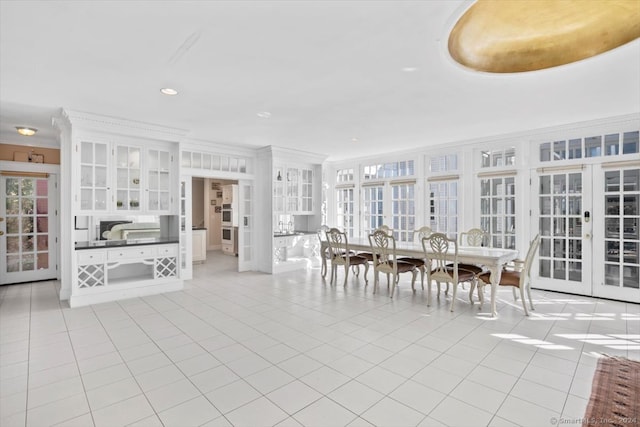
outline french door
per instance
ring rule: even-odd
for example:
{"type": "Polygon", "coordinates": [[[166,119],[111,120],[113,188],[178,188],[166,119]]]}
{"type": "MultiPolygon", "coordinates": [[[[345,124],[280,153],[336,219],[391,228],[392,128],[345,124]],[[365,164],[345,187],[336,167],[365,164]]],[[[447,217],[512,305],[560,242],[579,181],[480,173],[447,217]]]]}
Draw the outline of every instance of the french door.
{"type": "Polygon", "coordinates": [[[23,176],[16,174],[15,176],[7,175],[0,176],[0,193],[4,202],[0,204],[0,284],[8,284],[51,279],[56,279],[57,257],[56,246],[56,212],[55,175],[39,177],[23,176]]]}
{"type": "Polygon", "coordinates": [[[538,231],[541,236],[538,260],[532,269],[532,286],[537,288],[583,295],[593,295],[592,282],[593,265],[592,260],[592,230],[594,226],[592,219],[592,179],[591,166],[581,166],[577,168],[555,169],[551,170],[543,169],[534,173],[532,193],[537,200],[532,200],[532,229],[538,231]]]}
{"type": "Polygon", "coordinates": [[[532,229],[540,231],[541,239],[538,261],[532,270],[532,285],[537,288],[640,303],[640,162],[621,164],[584,165],[577,169],[558,169],[534,172],[532,195],[538,199],[533,202],[532,229]]]}
{"type": "Polygon", "coordinates": [[[238,238],[238,272],[255,270],[255,260],[253,248],[255,242],[253,225],[255,221],[253,198],[253,182],[248,180],[240,180],[238,184],[238,194],[239,200],[238,207],[239,211],[238,238]]]}
{"type": "Polygon", "coordinates": [[[640,185],[640,161],[623,166],[611,168],[604,164],[602,168],[595,171],[595,197],[600,200],[594,213],[594,223],[601,224],[594,232],[594,256],[596,260],[594,264],[594,295],[602,297],[634,302],[640,302],[640,185]]]}
{"type": "Polygon", "coordinates": [[[363,219],[361,228],[363,232],[362,236],[366,237],[379,227],[385,225],[393,229],[395,238],[399,241],[413,241],[413,235],[416,228],[416,201],[415,182],[409,182],[405,181],[363,186],[362,189],[363,219]]]}

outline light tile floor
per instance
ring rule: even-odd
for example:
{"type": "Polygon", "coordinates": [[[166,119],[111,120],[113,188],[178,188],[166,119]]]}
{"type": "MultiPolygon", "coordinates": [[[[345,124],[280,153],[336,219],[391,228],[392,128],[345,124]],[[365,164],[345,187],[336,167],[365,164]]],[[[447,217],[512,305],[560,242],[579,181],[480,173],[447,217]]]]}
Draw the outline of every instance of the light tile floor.
{"type": "Polygon", "coordinates": [[[356,278],[350,278],[347,286],[331,286],[320,278],[318,269],[276,275],[235,272],[236,259],[212,252],[209,263],[194,267],[194,279],[186,283],[184,291],[72,309],[58,299],[56,281],[0,287],[0,426],[252,426],[551,426],[554,419],[575,423],[584,413],[598,356],[605,353],[640,359],[640,310],[638,305],[539,291],[533,291],[536,311],[527,319],[507,288],[499,291],[499,317],[493,319],[467,302],[462,291],[454,313],[449,312],[449,297],[434,298],[433,307],[426,307],[426,291],[413,292],[405,281],[392,301],[383,285],[376,296],[356,278]]]}

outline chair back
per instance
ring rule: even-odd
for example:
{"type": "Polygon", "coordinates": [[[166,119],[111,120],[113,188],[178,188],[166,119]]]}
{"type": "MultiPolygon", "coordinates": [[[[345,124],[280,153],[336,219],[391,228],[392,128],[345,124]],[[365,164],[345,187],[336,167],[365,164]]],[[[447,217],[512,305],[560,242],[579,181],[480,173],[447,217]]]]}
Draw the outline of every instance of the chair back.
{"type": "Polygon", "coordinates": [[[460,244],[463,245],[476,247],[488,245],[489,234],[481,229],[477,228],[473,228],[465,232],[460,233],[460,244]]]}
{"type": "Polygon", "coordinates": [[[321,225],[319,229],[317,230],[317,234],[318,238],[321,243],[327,241],[327,231],[331,230],[330,229],[330,227],[326,225],[321,225]]]}
{"type": "Polygon", "coordinates": [[[433,233],[432,229],[428,226],[424,226],[416,230],[414,230],[414,235],[418,235],[418,241],[420,241],[421,242],[423,238],[428,237],[433,233]]]}
{"type": "Polygon", "coordinates": [[[537,234],[531,243],[526,256],[521,274],[521,280],[530,275],[530,271],[538,248],[541,240],[540,234],[537,234]]]}
{"type": "Polygon", "coordinates": [[[430,280],[458,283],[458,245],[456,240],[448,238],[444,233],[434,233],[429,236],[422,239],[422,245],[427,263],[431,267],[430,280]],[[450,268],[453,263],[453,270],[450,268]]]}
{"type": "Polygon", "coordinates": [[[326,237],[329,247],[329,257],[334,264],[348,264],[350,253],[348,247],[348,242],[346,233],[336,228],[330,228],[326,233],[326,237]]]}
{"type": "Polygon", "coordinates": [[[380,226],[374,230],[374,234],[376,231],[381,231],[389,235],[393,235],[393,230],[389,227],[385,225],[382,225],[380,226]]]}
{"type": "Polygon", "coordinates": [[[395,238],[384,230],[379,228],[368,236],[373,256],[373,265],[378,271],[392,273],[397,273],[396,243],[395,238]]]}

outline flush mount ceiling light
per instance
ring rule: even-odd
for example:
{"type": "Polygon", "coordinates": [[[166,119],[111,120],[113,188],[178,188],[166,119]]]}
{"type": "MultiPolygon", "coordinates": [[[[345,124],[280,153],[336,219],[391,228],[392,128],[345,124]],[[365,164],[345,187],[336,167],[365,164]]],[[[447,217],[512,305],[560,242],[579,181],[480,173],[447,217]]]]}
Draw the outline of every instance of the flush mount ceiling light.
{"type": "Polygon", "coordinates": [[[613,49],[640,37],[640,8],[638,0],[617,0],[595,1],[573,0],[523,0],[515,1],[493,0],[477,0],[456,23],[449,36],[448,47],[451,56],[460,64],[479,71],[502,73],[524,72],[543,69],[578,61],[613,49]]]}
{"type": "Polygon", "coordinates": [[[271,117],[271,113],[269,112],[260,112],[256,115],[260,118],[267,119],[271,117]]]}
{"type": "Polygon", "coordinates": [[[414,72],[418,70],[418,68],[416,67],[406,67],[402,68],[402,71],[405,72],[414,72]]]}
{"type": "Polygon", "coordinates": [[[38,130],[34,128],[27,127],[21,126],[19,126],[15,128],[19,134],[25,136],[33,136],[38,130]]]}
{"type": "Polygon", "coordinates": [[[177,95],[178,93],[178,91],[172,88],[162,88],[161,87],[160,92],[166,95],[173,96],[177,95]]]}

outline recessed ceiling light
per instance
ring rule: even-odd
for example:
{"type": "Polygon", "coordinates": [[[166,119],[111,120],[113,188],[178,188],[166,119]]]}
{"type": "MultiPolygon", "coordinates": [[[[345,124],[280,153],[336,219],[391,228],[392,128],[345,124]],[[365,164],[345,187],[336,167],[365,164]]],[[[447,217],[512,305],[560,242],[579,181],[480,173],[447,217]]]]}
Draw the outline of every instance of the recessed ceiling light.
{"type": "Polygon", "coordinates": [[[416,67],[406,67],[402,68],[402,71],[407,72],[414,72],[418,70],[418,68],[416,67]]]}
{"type": "Polygon", "coordinates": [[[173,96],[178,94],[178,91],[172,88],[162,88],[161,87],[160,92],[166,95],[173,96]]]}
{"type": "Polygon", "coordinates": [[[257,116],[261,118],[267,119],[271,117],[271,113],[269,112],[261,112],[257,113],[257,116]]]}
{"type": "Polygon", "coordinates": [[[33,136],[37,131],[37,129],[28,127],[19,126],[15,128],[17,129],[17,131],[20,135],[27,136],[33,136]]]}
{"type": "Polygon", "coordinates": [[[359,139],[355,137],[354,137],[350,140],[353,142],[359,142],[359,139]]]}

